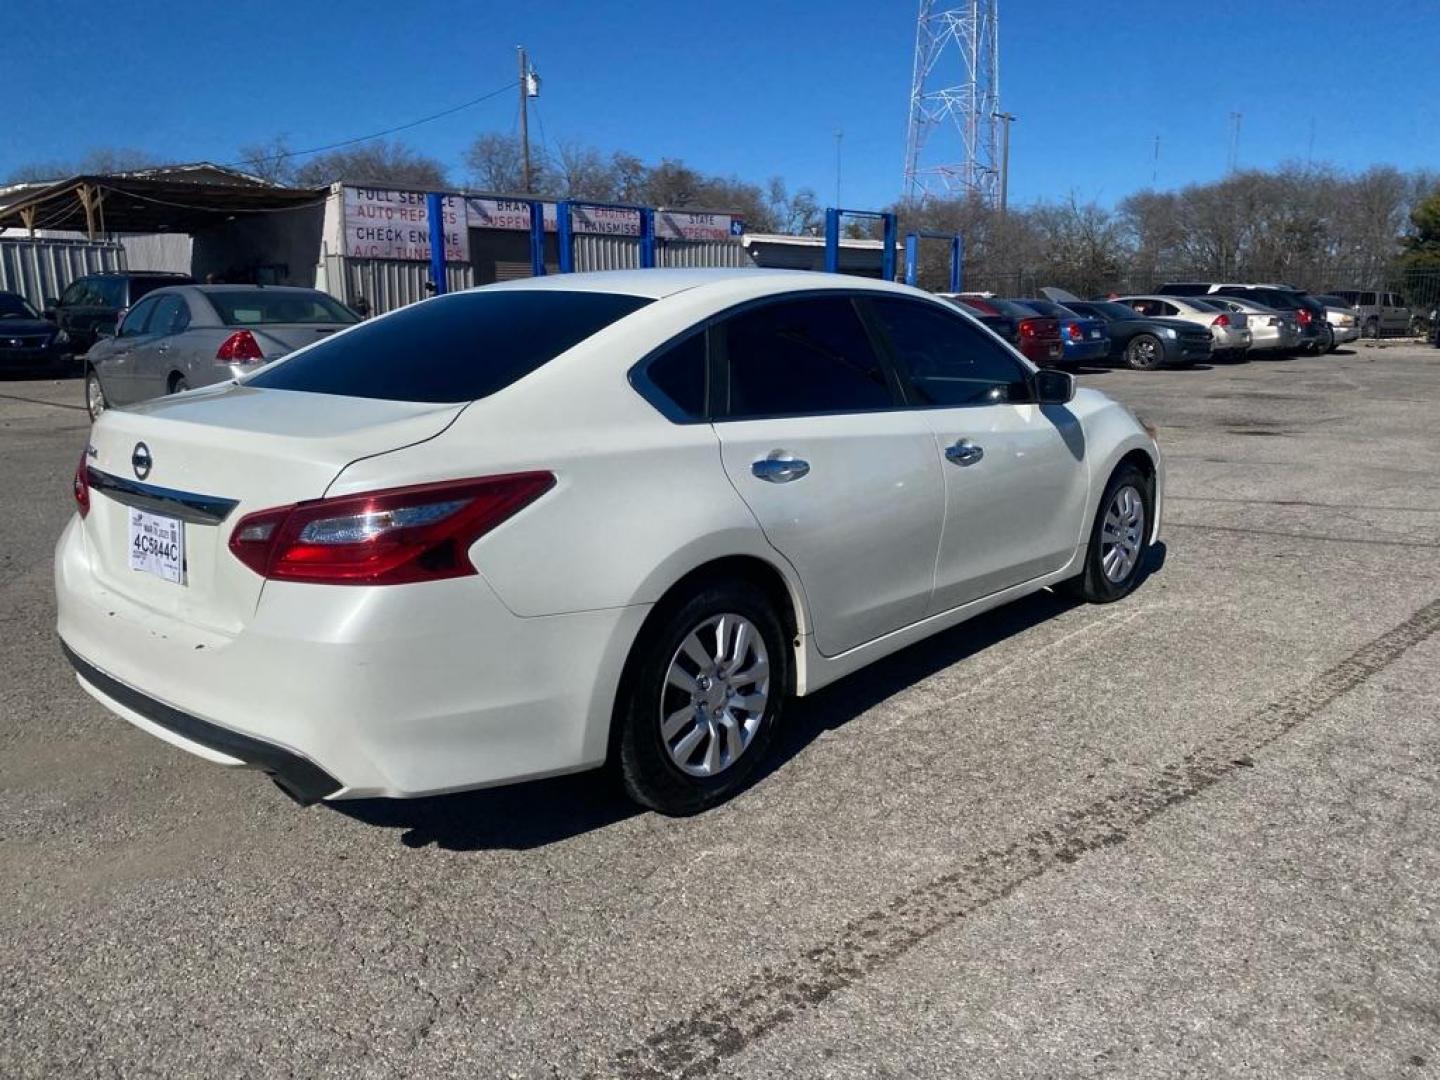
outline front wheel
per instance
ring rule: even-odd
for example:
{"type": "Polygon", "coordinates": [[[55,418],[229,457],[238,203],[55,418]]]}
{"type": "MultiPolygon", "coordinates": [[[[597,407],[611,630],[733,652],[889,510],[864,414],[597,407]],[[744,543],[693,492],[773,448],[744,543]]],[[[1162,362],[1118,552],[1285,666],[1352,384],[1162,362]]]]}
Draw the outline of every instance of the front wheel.
{"type": "Polygon", "coordinates": [[[95,370],[92,367],[87,369],[85,380],[85,405],[93,423],[108,406],[103,387],[95,370]]]}
{"type": "Polygon", "coordinates": [[[785,695],[789,669],[785,630],[769,600],[760,589],[744,581],[704,585],[681,601],[667,604],[637,641],[621,687],[615,718],[618,728],[617,762],[625,791],[634,800],[667,815],[694,815],[730,797],[748,783],[762,763],[772,740],[785,695]]]}
{"type": "Polygon", "coordinates": [[[1076,599],[1092,603],[1106,603],[1118,600],[1129,594],[1139,582],[1152,528],[1154,490],[1152,481],[1133,465],[1124,464],[1112,476],[1101,499],[1088,543],[1082,573],[1060,586],[1060,591],[1076,599]]]}
{"type": "Polygon", "coordinates": [[[1165,357],[1163,343],[1156,337],[1150,334],[1138,334],[1130,341],[1125,350],[1124,357],[1128,367],[1138,370],[1147,370],[1159,367],[1165,357]]]}

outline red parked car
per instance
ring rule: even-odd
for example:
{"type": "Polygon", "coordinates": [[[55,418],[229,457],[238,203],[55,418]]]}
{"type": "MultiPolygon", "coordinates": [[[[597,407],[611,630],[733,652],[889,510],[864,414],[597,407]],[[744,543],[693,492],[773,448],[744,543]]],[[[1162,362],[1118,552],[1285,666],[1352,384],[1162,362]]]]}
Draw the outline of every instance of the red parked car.
{"type": "Polygon", "coordinates": [[[1044,315],[1020,302],[970,294],[961,294],[960,298],[967,305],[985,314],[1006,316],[1014,320],[1015,332],[1011,340],[1024,356],[1040,367],[1055,367],[1063,359],[1063,343],[1059,318],[1044,315]]]}

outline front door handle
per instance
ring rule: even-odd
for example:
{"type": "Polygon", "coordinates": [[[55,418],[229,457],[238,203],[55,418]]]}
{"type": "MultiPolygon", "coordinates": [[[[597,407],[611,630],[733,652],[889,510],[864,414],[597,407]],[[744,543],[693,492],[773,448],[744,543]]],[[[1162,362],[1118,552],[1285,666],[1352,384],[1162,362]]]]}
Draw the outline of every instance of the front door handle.
{"type": "Polygon", "coordinates": [[[753,475],[762,480],[772,483],[787,483],[804,477],[810,470],[809,463],[800,459],[785,457],[768,457],[754,462],[751,468],[753,475]]]}
{"type": "Polygon", "coordinates": [[[984,455],[984,449],[968,439],[962,438],[952,445],[946,448],[945,453],[947,460],[960,466],[968,466],[980,461],[984,455]]]}

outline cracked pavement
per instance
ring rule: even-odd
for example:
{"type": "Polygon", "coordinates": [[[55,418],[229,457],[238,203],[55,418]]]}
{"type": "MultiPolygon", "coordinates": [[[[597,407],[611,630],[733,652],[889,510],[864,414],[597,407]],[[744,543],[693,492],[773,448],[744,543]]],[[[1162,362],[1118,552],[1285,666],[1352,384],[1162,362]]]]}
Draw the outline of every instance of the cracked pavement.
{"type": "Polygon", "coordinates": [[[1118,606],[1076,607],[1044,594],[981,618],[874,666],[792,709],[769,776],[732,803],[693,820],[636,812],[595,775],[415,802],[297,808],[261,777],[197,761],[110,716],[78,689],[54,639],[49,565],[85,428],[78,381],[8,380],[0,388],[0,443],[7,461],[0,532],[0,1076],[656,1077],[1429,1076],[1440,1063],[1440,588],[1440,350],[1365,341],[1332,356],[1140,373],[1100,370],[1082,375],[1159,425],[1170,472],[1164,546],[1143,589],[1118,606]]]}

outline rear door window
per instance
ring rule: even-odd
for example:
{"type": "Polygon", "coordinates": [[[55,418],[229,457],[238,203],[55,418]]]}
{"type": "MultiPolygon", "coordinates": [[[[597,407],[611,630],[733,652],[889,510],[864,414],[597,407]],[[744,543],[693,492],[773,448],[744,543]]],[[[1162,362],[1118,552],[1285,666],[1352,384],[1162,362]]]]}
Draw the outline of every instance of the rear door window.
{"type": "Polygon", "coordinates": [[[155,306],[146,329],[149,333],[161,335],[173,334],[184,328],[181,321],[188,322],[188,311],[184,299],[177,294],[168,294],[155,298],[155,306]]]}
{"type": "Polygon", "coordinates": [[[1028,370],[989,335],[964,320],[924,302],[895,298],[874,298],[867,301],[891,345],[900,377],[914,403],[923,406],[956,407],[1031,400],[1028,370]]]}
{"type": "Polygon", "coordinates": [[[118,336],[126,338],[138,337],[147,332],[147,324],[155,310],[158,303],[157,298],[151,298],[141,302],[129,311],[120,326],[118,336]]]}
{"type": "Polygon", "coordinates": [[[850,298],[842,295],[777,301],[750,308],[721,322],[728,368],[728,406],[723,415],[730,419],[871,411],[895,407],[899,400],[850,298]]]}
{"type": "Polygon", "coordinates": [[[650,303],[648,298],[600,292],[533,289],[464,292],[425,301],[365,322],[340,335],[323,340],[246,380],[249,386],[396,401],[455,403],[483,398],[510,385],[592,335],[650,303]]]}

